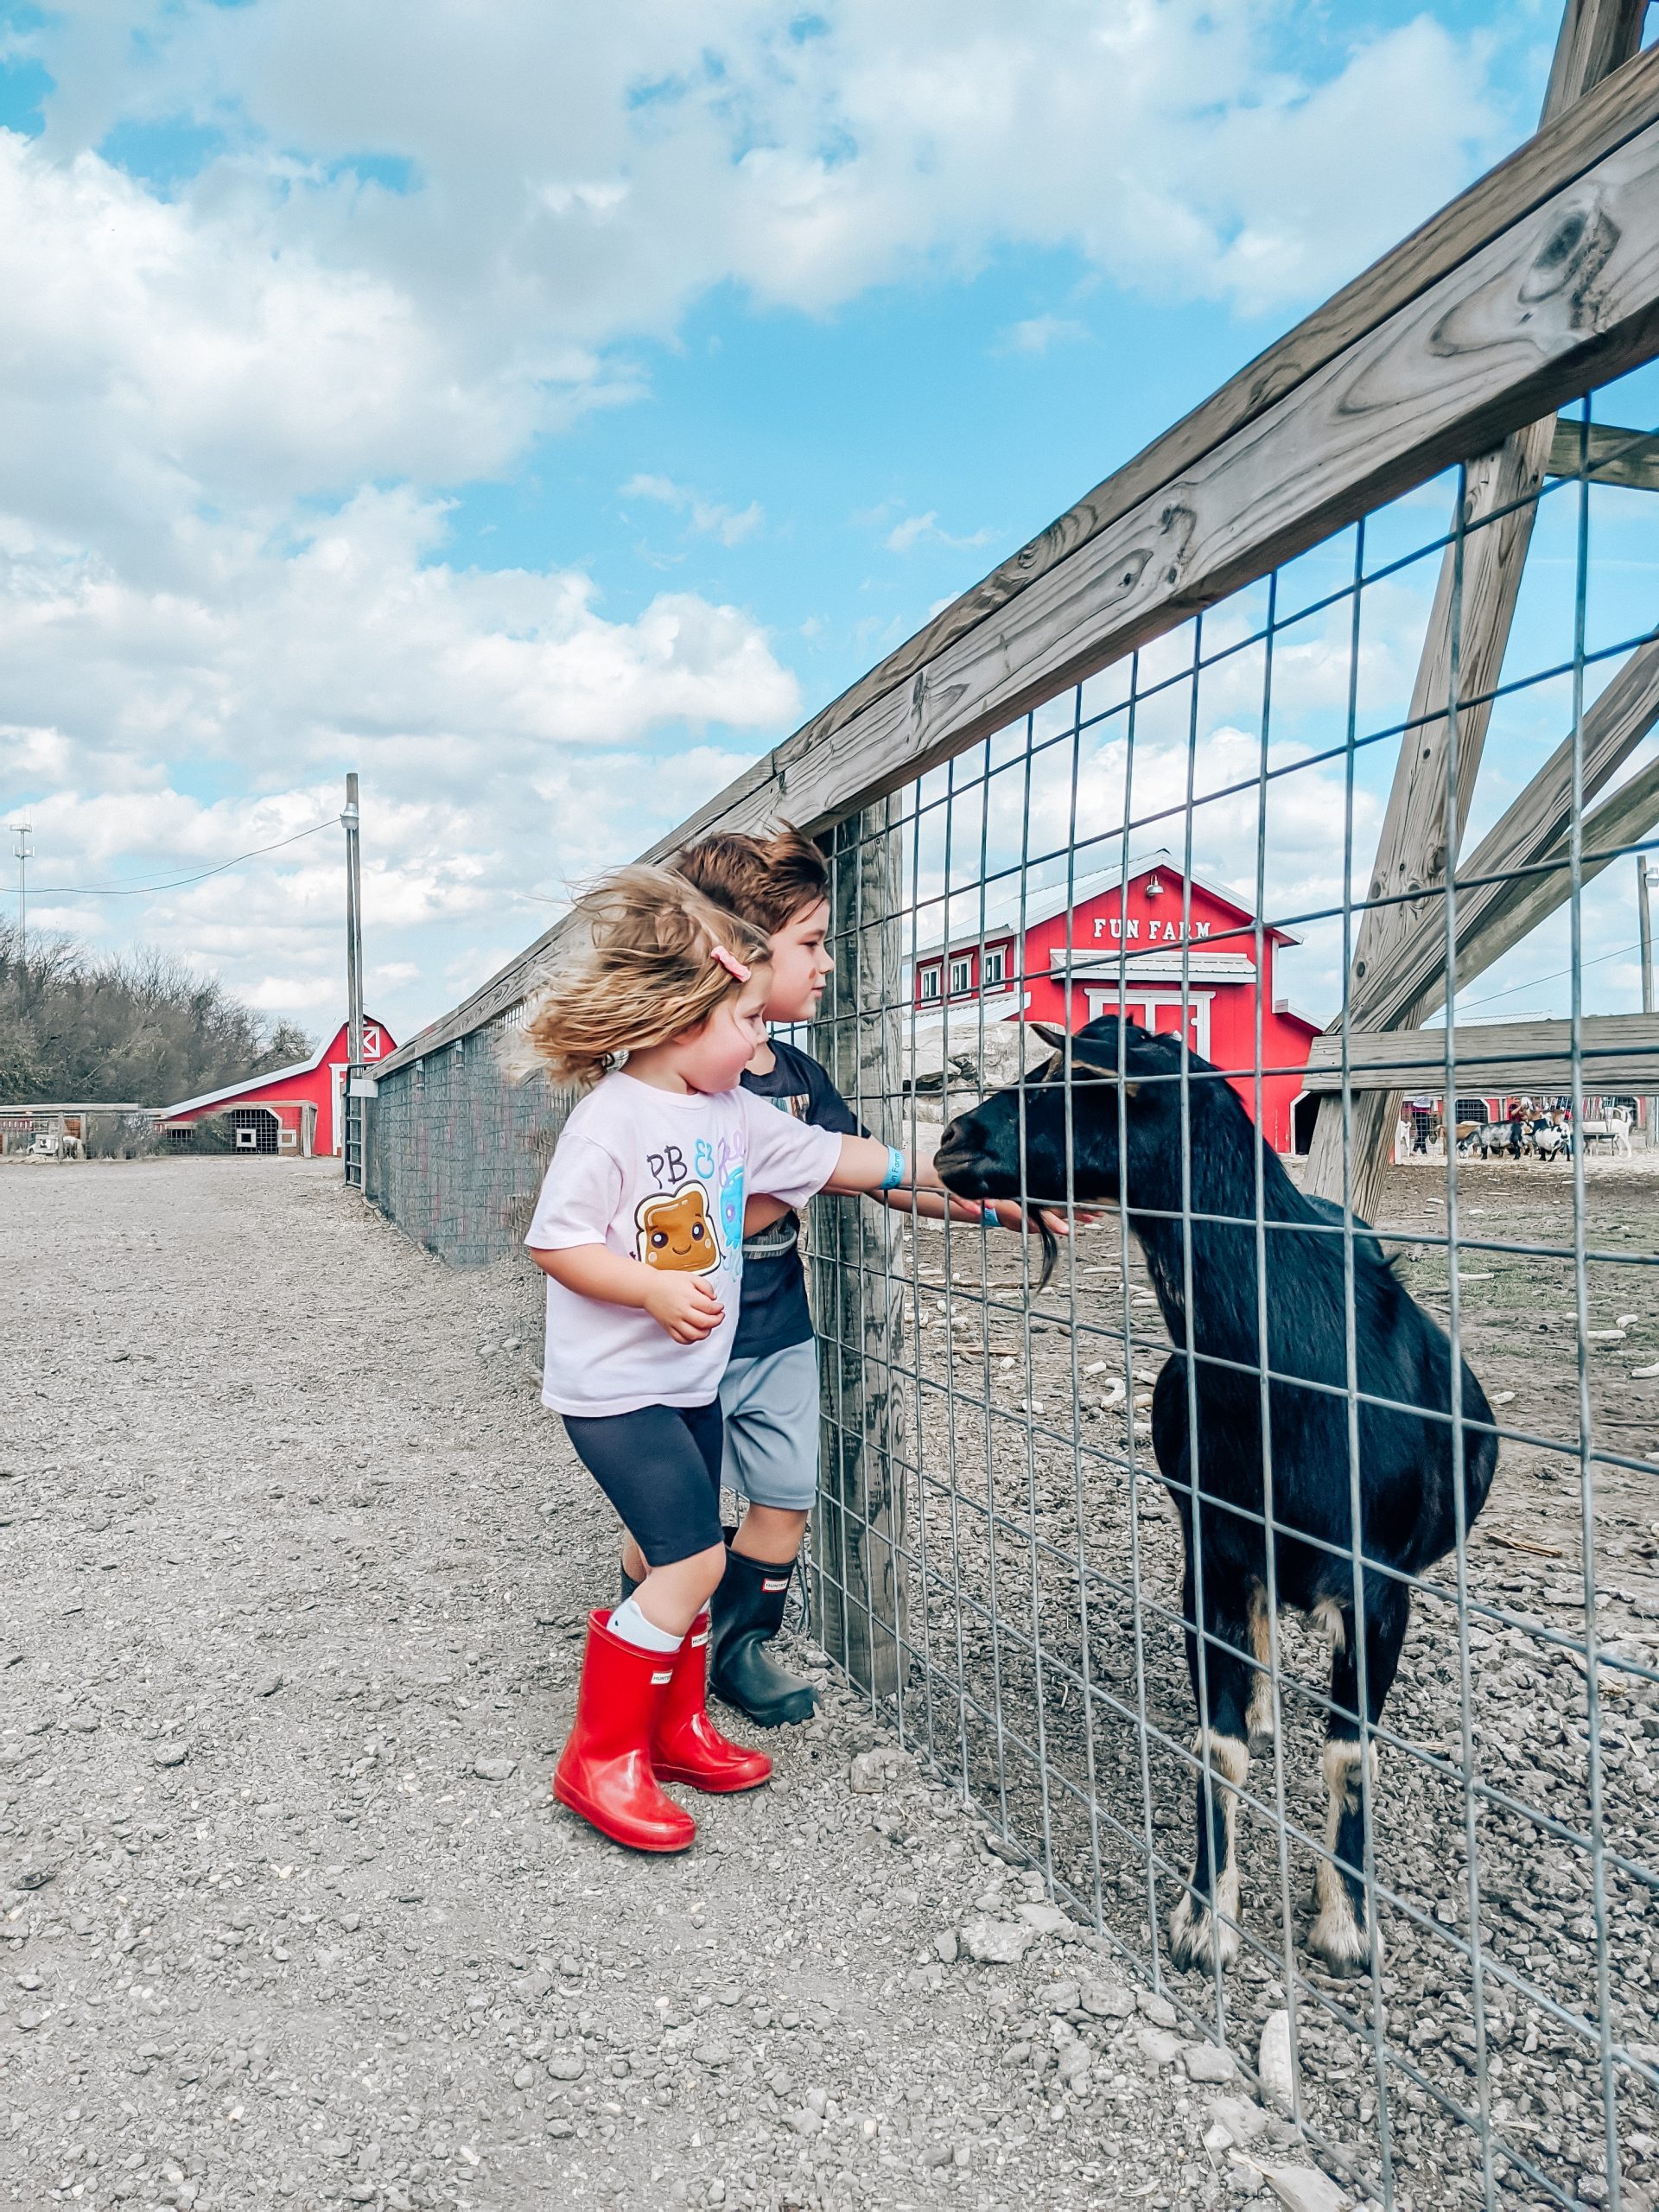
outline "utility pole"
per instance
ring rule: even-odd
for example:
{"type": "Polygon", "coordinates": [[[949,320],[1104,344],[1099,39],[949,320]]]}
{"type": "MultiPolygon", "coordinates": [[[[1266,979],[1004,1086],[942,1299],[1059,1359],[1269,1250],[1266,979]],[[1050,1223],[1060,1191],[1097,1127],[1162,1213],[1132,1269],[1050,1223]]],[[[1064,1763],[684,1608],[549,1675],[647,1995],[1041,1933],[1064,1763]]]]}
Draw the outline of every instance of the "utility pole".
{"type": "MultiPolygon", "coordinates": [[[[1655,1009],[1653,944],[1649,892],[1653,870],[1645,854],[1637,855],[1638,920],[1642,978],[1642,1000],[1643,1014],[1651,1014],[1655,1009]]],[[[1659,1102],[1650,1097],[1646,1101],[1647,1144],[1650,1150],[1656,1143],[1655,1116],[1659,1102]]]]}
{"type": "Polygon", "coordinates": [[[346,842],[346,938],[348,1002],[348,1060],[340,1139],[343,1175],[346,1182],[363,1186],[363,1135],[366,1123],[365,1106],[359,1087],[363,1079],[363,971],[361,926],[359,779],[355,772],[347,774],[346,805],[340,817],[346,842]]]}
{"type": "Polygon", "coordinates": [[[29,859],[34,856],[29,840],[32,831],[32,822],[27,817],[23,822],[9,825],[15,840],[14,853],[18,863],[17,913],[17,954],[20,960],[24,957],[26,947],[26,870],[29,859]]]}

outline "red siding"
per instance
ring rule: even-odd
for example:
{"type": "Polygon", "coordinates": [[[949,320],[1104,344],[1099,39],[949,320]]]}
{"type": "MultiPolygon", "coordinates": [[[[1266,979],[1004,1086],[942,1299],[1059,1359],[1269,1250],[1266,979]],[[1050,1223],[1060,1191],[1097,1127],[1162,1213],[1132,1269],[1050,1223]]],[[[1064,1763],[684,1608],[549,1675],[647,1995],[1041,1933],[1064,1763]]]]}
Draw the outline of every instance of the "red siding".
{"type": "MultiPolygon", "coordinates": [[[[1217,1066],[1234,1073],[1234,1089],[1254,1112],[1258,1053],[1255,1027],[1258,987],[1262,1007],[1260,1058],[1265,1131],[1276,1150],[1292,1148],[1292,1103],[1303,1087],[1301,1073],[1317,1026],[1294,1014],[1274,1011],[1274,964],[1282,932],[1263,931],[1259,979],[1255,924],[1245,911],[1194,884],[1185,913],[1180,876],[1160,866],[1084,900],[1071,912],[1033,923],[1027,931],[1022,961],[1017,939],[987,937],[987,947],[1004,943],[1012,991],[986,993],[987,1018],[1012,1018],[1024,997],[1023,1017],[1080,1027],[1097,1013],[1112,1013],[1125,1002],[1131,1018],[1159,1032],[1179,1027],[1182,986],[1179,964],[1190,921],[1191,963],[1215,955],[1249,963],[1248,973],[1189,976],[1188,1039],[1217,1066]],[[1130,955],[1121,986],[1114,957],[1126,944],[1130,955]],[[1088,973],[1090,955],[1099,955],[1096,973],[1088,973]]],[[[979,993],[977,944],[918,960],[916,1004],[936,1007],[942,1001],[922,997],[922,976],[927,967],[944,959],[943,983],[951,957],[971,961],[969,997],[979,993]]]]}
{"type": "MultiPolygon", "coordinates": [[[[316,1107],[315,1147],[318,1154],[337,1154],[340,1147],[335,1111],[339,1077],[346,1065],[347,1025],[342,1022],[316,1067],[283,1077],[256,1078],[242,1088],[183,1113],[165,1116],[167,1126],[182,1127],[214,1115],[229,1113],[245,1105],[271,1108],[281,1127],[299,1129],[304,1103],[316,1107]]],[[[383,1023],[365,1021],[365,1061],[370,1065],[390,1055],[397,1047],[383,1023]]]]}

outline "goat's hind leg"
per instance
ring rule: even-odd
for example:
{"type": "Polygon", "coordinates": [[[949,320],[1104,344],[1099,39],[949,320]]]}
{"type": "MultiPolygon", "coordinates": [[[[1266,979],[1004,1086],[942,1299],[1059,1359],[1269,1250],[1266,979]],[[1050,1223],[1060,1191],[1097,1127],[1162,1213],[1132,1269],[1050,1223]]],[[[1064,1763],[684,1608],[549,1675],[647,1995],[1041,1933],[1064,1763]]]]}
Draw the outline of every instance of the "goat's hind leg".
{"type": "Polygon", "coordinates": [[[1251,1649],[1254,1661],[1246,1719],[1247,1741],[1251,1758],[1265,1757],[1271,1750],[1276,1736],[1276,1706],[1273,1665],[1272,1633],[1266,1585],[1258,1580],[1251,1584],[1249,1612],[1251,1649]]]}
{"type": "MultiPolygon", "coordinates": [[[[1244,1652],[1250,1634],[1248,1622],[1223,1617],[1211,1594],[1211,1573],[1206,1567],[1205,1663],[1206,1698],[1200,1695],[1197,1637],[1187,1634],[1189,1669],[1201,1720],[1193,1747],[1202,1764],[1196,1779],[1197,1841],[1193,1872],[1172,1915],[1169,1928],[1172,1958],[1177,1967],[1230,1967],[1239,1954],[1240,1882],[1236,1844],[1238,1793],[1247,1780],[1250,1758],[1246,1714],[1251,1700],[1251,1670],[1244,1652]]],[[[1190,1570],[1184,1588],[1184,1611],[1192,1619],[1193,1596],[1190,1570]]]]}
{"type": "MultiPolygon", "coordinates": [[[[1358,1677],[1352,1610],[1329,1600],[1314,1611],[1333,1637],[1331,1702],[1322,1764],[1327,1804],[1325,1850],[1315,1864],[1316,1920],[1309,1938],[1312,1948],[1336,1974],[1362,1974],[1371,1969],[1377,1932],[1364,1880],[1365,1796],[1377,1783],[1376,1745],[1362,1738],[1358,1719],[1358,1677]]],[[[1376,1726],[1393,1681],[1408,1619],[1408,1598],[1401,1586],[1369,1577],[1364,1589],[1365,1710],[1369,1724],[1376,1726]]]]}

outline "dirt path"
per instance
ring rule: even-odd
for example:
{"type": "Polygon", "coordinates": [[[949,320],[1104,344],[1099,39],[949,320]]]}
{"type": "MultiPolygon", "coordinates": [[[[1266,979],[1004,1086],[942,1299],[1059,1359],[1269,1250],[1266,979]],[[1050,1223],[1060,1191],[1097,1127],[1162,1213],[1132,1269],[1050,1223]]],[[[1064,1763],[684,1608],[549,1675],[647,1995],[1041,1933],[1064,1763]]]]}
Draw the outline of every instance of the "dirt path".
{"type": "MultiPolygon", "coordinates": [[[[995,1857],[961,1806],[894,1757],[880,1785],[855,1791],[849,1766],[880,1740],[850,1698],[777,1745],[779,1779],[754,1799],[702,1805],[699,1846],[667,1865],[625,1857],[549,1803],[545,1774],[568,1723],[585,1611],[609,1586],[608,1519],[535,1401],[509,1277],[448,1274],[348,1198],[327,1166],[225,1160],[0,1170],[0,1289],[10,1387],[0,1463],[0,2202],[20,2205],[444,2206],[1051,2207],[1230,2202],[1253,2182],[1212,2137],[1218,2054],[1178,2041],[1167,2008],[1112,1986],[1111,1967],[995,1857]],[[979,1916],[1018,1964],[957,1964],[956,1929],[979,1916]]],[[[1259,2113],[1236,2126],[1270,2160],[1289,2129],[1259,2113]]]]}

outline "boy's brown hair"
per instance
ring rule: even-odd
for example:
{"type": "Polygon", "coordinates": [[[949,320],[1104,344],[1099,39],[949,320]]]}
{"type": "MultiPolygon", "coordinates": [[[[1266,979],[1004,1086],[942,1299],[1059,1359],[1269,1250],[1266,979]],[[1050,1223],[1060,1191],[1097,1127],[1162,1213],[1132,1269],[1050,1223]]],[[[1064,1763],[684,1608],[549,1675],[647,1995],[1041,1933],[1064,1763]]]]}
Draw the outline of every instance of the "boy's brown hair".
{"type": "Polygon", "coordinates": [[[830,874],[825,858],[810,839],[786,823],[766,839],[738,832],[715,833],[684,848],[673,860],[671,866],[714,903],[739,915],[770,937],[829,896],[830,874]]]}

